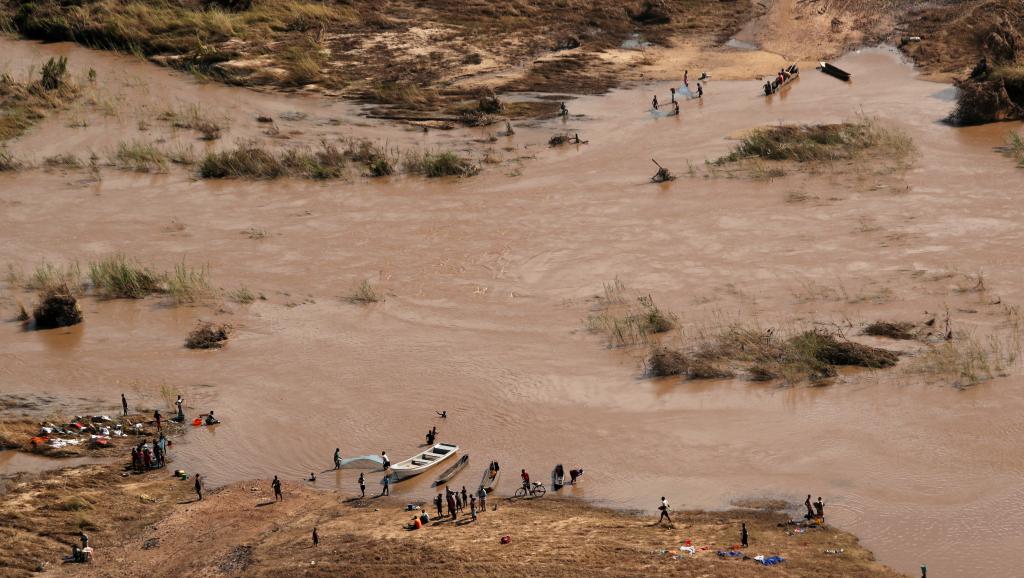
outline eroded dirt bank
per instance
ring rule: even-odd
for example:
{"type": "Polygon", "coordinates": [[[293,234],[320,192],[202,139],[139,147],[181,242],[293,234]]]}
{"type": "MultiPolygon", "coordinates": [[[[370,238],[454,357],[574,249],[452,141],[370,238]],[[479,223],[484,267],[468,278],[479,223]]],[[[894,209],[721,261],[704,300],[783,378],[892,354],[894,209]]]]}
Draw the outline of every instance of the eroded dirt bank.
{"type": "MultiPolygon", "coordinates": [[[[245,286],[268,297],[245,306],[229,303],[174,308],[159,299],[84,302],[85,322],[71,329],[28,333],[12,322],[0,328],[3,391],[98,397],[115,406],[119,392],[158,405],[162,384],[184,392],[191,416],[215,408],[223,426],[190,432],[178,458],[216,485],[277,474],[290,481],[327,468],[335,446],[349,456],[387,450],[394,459],[411,455],[431,424],[473,457],[466,476],[475,481],[490,457],[543,475],[557,462],[585,465],[588,479],[570,494],[610,506],[650,508],[650,500],[665,494],[678,507],[723,508],[739,498],[769,496],[801,501],[807,492],[826,497],[832,522],[861,536],[882,562],[909,573],[922,562],[945,574],[1013,575],[1016,563],[1004,555],[1024,523],[1019,480],[1024,464],[1019,423],[1024,391],[1017,367],[977,387],[957,391],[946,378],[907,371],[846,373],[830,388],[791,387],[735,381],[643,380],[636,352],[612,350],[582,328],[595,294],[615,277],[679,314],[689,329],[751,318],[768,327],[820,321],[856,326],[880,318],[910,318],[949,308],[957,327],[985,334],[1006,324],[1005,305],[1023,302],[1019,202],[1023,173],[993,151],[1010,125],[956,131],[937,122],[951,106],[948,87],[915,81],[911,69],[883,51],[866,51],[841,62],[857,79],[849,86],[810,70],[788,91],[772,99],[758,98],[759,83],[710,83],[703,102],[685,102],[681,118],[646,113],[652,92],[667,95],[669,83],[574,101],[568,123],[540,123],[492,146],[527,149],[538,158],[494,167],[471,179],[453,180],[246,181],[198,182],[188,168],[141,175],[105,168],[99,181],[75,171],[42,170],[0,175],[4,222],[0,258],[23,268],[122,251],[167,269],[183,257],[208,264],[219,287],[245,286]],[[864,112],[908,131],[920,150],[914,165],[905,173],[798,171],[768,180],[706,176],[703,162],[729,151],[728,135],[775,122],[835,122],[864,112]],[[238,333],[222,352],[190,352],[181,347],[185,335],[198,317],[231,321],[238,333]],[[343,300],[352,286],[368,277],[388,294],[384,302],[364,307],[343,300]],[[553,131],[578,130],[590,145],[557,149],[542,147],[553,131]],[[652,155],[683,177],[664,186],[649,185],[652,155]],[[981,270],[988,291],[962,291],[981,270]]],[[[274,105],[274,114],[309,105],[195,84],[168,71],[134,68],[118,57],[85,53],[103,78],[119,67],[130,69],[162,99],[198,100],[209,95],[211,112],[236,116],[231,130],[262,135],[253,116],[274,105]]],[[[48,121],[11,147],[22,155],[88,150],[93,133],[98,151],[137,134],[138,117],[99,115],[82,133],[68,132],[66,116],[48,121]]],[[[344,132],[372,133],[376,127],[334,126],[316,109],[307,120],[288,121],[301,143],[344,132]]],[[[486,132],[458,132],[445,136],[383,131],[402,146],[433,138],[468,142],[486,132]]],[[[425,498],[430,492],[426,478],[395,486],[401,498],[425,498]]],[[[356,472],[322,475],[319,484],[354,489],[356,472]]],[[[7,291],[3,304],[12,314],[23,293],[7,291]]]]}

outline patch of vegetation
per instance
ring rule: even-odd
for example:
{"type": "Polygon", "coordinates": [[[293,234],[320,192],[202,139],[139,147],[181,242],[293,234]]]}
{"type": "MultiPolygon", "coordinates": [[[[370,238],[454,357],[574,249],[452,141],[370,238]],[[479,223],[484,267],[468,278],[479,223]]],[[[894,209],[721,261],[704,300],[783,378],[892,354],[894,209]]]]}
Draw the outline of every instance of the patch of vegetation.
{"type": "Polygon", "coordinates": [[[0,172],[5,172],[16,171],[22,167],[22,163],[14,157],[12,153],[5,147],[0,148],[0,172]]]}
{"type": "Polygon", "coordinates": [[[197,269],[189,268],[183,258],[181,263],[176,264],[173,274],[168,277],[166,283],[166,292],[176,304],[193,303],[210,296],[211,290],[208,278],[208,268],[204,267],[197,269]]]}
{"type": "Polygon", "coordinates": [[[380,302],[385,300],[383,293],[379,291],[367,280],[364,280],[359,284],[346,296],[346,300],[351,303],[358,304],[367,304],[380,302]]]}
{"type": "Polygon", "coordinates": [[[241,287],[226,294],[229,300],[239,304],[249,304],[255,301],[256,297],[251,290],[245,287],[241,287]]]}
{"type": "Polygon", "coordinates": [[[346,156],[351,160],[366,166],[368,176],[377,177],[392,175],[395,171],[396,159],[397,155],[389,152],[386,146],[378,145],[367,139],[355,140],[349,140],[346,156]]]}
{"type": "Polygon", "coordinates": [[[231,326],[224,324],[215,324],[211,322],[199,322],[195,328],[190,333],[186,339],[185,346],[190,349],[221,349],[229,338],[231,330],[231,326]]]}
{"type": "Polygon", "coordinates": [[[195,130],[199,133],[202,140],[212,141],[220,138],[222,127],[220,123],[205,115],[198,104],[191,104],[166,110],[159,115],[158,119],[168,122],[175,128],[195,130]]]}
{"type": "Polygon", "coordinates": [[[909,322],[901,322],[875,321],[865,327],[863,333],[866,335],[888,337],[893,339],[904,340],[914,339],[916,336],[914,324],[909,322]]]}
{"type": "Polygon", "coordinates": [[[1005,148],[1003,147],[1004,153],[1014,159],[1018,164],[1018,166],[1024,167],[1024,138],[1020,133],[1014,132],[1010,132],[1007,136],[1005,148]]]}
{"type": "Polygon", "coordinates": [[[590,331],[605,335],[608,341],[609,347],[622,347],[648,343],[651,335],[670,331],[676,326],[677,318],[673,313],[661,310],[654,302],[650,295],[641,295],[634,297],[627,297],[625,287],[619,280],[604,284],[604,294],[597,297],[595,311],[587,317],[586,326],[590,331]]]}
{"type": "Polygon", "coordinates": [[[129,142],[120,142],[111,160],[114,165],[124,169],[140,172],[162,172],[166,171],[168,159],[161,149],[154,144],[134,140],[129,142]]]}
{"type": "Polygon", "coordinates": [[[19,285],[28,290],[42,292],[66,287],[75,293],[82,288],[82,276],[79,264],[74,262],[62,267],[43,260],[28,277],[24,277],[12,268],[8,272],[8,282],[12,285],[19,285]]]}
{"type": "Polygon", "coordinates": [[[907,157],[914,149],[911,139],[902,132],[881,126],[875,119],[860,118],[856,121],[833,124],[811,125],[781,125],[756,129],[745,135],[729,154],[714,161],[718,165],[754,158],[775,161],[815,162],[851,159],[870,151],[888,158],[901,159],[907,157]]]}
{"type": "Polygon", "coordinates": [[[646,360],[647,372],[651,375],[683,375],[691,379],[702,379],[732,377],[737,369],[745,371],[751,380],[760,381],[781,379],[790,384],[806,380],[817,381],[835,376],[837,366],[853,366],[871,368],[887,368],[896,364],[898,357],[894,352],[849,341],[837,333],[818,329],[799,332],[786,337],[777,337],[775,332],[740,326],[731,326],[714,334],[700,336],[698,340],[687,348],[677,349],[661,346],[653,347],[646,360]]]}
{"type": "Polygon", "coordinates": [[[459,177],[472,176],[479,172],[479,166],[451,151],[418,151],[414,152],[407,152],[403,161],[403,168],[409,173],[422,175],[429,178],[449,176],[455,176],[459,177]]]}
{"type": "Polygon", "coordinates": [[[93,288],[99,296],[110,298],[128,298],[139,299],[151,294],[161,292],[163,288],[163,276],[156,273],[121,254],[116,254],[89,264],[89,275],[93,288]]]}
{"type": "Polygon", "coordinates": [[[46,167],[56,167],[72,169],[82,168],[83,164],[79,158],[73,154],[69,153],[64,153],[45,158],[43,162],[46,167]]]}
{"type": "Polygon", "coordinates": [[[31,126],[46,116],[47,112],[61,109],[78,96],[78,88],[69,81],[67,69],[67,58],[63,57],[51,58],[42,66],[39,77],[21,83],[8,74],[0,74],[0,142],[20,135],[31,126]]]}
{"type": "Polygon", "coordinates": [[[82,313],[76,298],[66,284],[56,287],[49,287],[41,291],[39,295],[40,302],[32,313],[36,329],[48,329],[75,325],[82,321],[82,313]]]}
{"type": "Polygon", "coordinates": [[[316,179],[338,178],[344,175],[345,165],[345,154],[333,144],[323,141],[319,149],[291,148],[277,155],[268,151],[255,142],[243,143],[233,150],[208,153],[200,163],[199,173],[202,178],[243,178],[271,179],[286,176],[292,176],[316,179]]]}

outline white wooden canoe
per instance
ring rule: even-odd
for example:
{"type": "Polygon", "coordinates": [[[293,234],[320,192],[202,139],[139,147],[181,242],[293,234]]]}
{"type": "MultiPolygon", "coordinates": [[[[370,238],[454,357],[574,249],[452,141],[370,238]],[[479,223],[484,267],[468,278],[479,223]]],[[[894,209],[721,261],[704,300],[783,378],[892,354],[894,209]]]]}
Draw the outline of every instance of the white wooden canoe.
{"type": "Polygon", "coordinates": [[[459,448],[455,444],[439,443],[434,445],[425,451],[403,461],[391,465],[391,472],[397,480],[401,480],[418,475],[436,466],[447,459],[455,455],[459,448]]]}

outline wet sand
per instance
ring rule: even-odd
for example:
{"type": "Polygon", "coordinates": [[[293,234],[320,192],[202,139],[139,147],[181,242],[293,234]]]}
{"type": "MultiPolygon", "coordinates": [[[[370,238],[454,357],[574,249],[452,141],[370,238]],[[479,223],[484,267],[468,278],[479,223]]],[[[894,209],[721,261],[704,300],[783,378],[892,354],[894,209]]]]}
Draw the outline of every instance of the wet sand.
{"type": "MultiPolygon", "coordinates": [[[[472,487],[491,458],[544,479],[555,462],[586,467],[585,483],[567,493],[605,505],[653,510],[662,494],[680,508],[722,508],[742,497],[771,496],[801,502],[806,492],[825,497],[830,522],[853,532],[889,566],[913,573],[922,562],[941,575],[1013,576],[1017,563],[1008,555],[1024,527],[1021,372],[963,391],[902,371],[846,373],[835,386],[783,388],[740,381],[695,382],[641,379],[637,352],[609,350],[581,324],[602,284],[616,277],[679,314],[687,327],[753,318],[770,327],[806,320],[909,318],[952,304],[978,313],[955,313],[957,320],[982,330],[1002,321],[993,308],[953,293],[939,272],[985,272],[986,284],[1007,303],[1022,303],[1021,214],[1018,197],[1024,173],[993,150],[1013,124],[955,130],[938,122],[950,108],[950,87],[913,80],[913,71],[886,51],[865,51],[840,61],[856,78],[850,86],[810,69],[780,97],[759,98],[759,82],[709,82],[704,103],[685,102],[682,117],[653,117],[646,111],[653,89],[667,98],[669,82],[571,101],[574,118],[522,129],[510,142],[538,158],[492,167],[471,180],[200,182],[183,170],[142,176],[106,168],[99,183],[83,182],[83,174],[39,171],[0,175],[0,262],[24,266],[122,251],[167,269],[182,258],[210,264],[215,285],[230,289],[244,285],[269,298],[247,306],[169,308],[156,299],[84,303],[86,323],[71,329],[25,334],[15,323],[0,324],[0,385],[3,391],[102,396],[116,406],[119,392],[155,405],[162,384],[182,390],[194,415],[214,408],[225,424],[191,431],[177,449],[177,461],[215,484],[276,475],[295,480],[328,468],[335,446],[346,456],[387,451],[394,461],[412,455],[431,424],[471,456],[471,466],[454,482],[472,487]],[[688,161],[701,166],[730,149],[725,135],[775,122],[832,122],[861,113],[898,125],[913,137],[921,153],[908,174],[795,174],[771,181],[685,176],[688,161]],[[197,317],[230,321],[238,333],[223,352],[188,352],[180,344],[197,317]],[[342,295],[366,277],[389,292],[386,302],[364,307],[345,303],[342,295]],[[546,137],[563,128],[578,132],[590,145],[547,150],[546,137]],[[650,185],[651,156],[684,176],[665,186],[650,185]],[[269,237],[256,241],[241,233],[250,227],[266,228],[269,237]],[[789,192],[805,192],[810,201],[786,203],[789,192]],[[448,409],[447,421],[434,419],[434,409],[448,409]]],[[[20,64],[62,51],[105,74],[130,70],[162,100],[201,101],[236,118],[221,145],[258,132],[254,112],[314,109],[316,118],[297,124],[296,142],[315,142],[324,134],[378,134],[399,144],[466,143],[487,130],[420,134],[392,127],[317,124],[317,119],[346,116],[347,105],[295,99],[209,85],[131,60],[76,48],[4,42],[8,56],[20,64]]],[[[128,114],[72,136],[62,119],[50,119],[11,148],[39,155],[113,145],[138,121],[128,114]]],[[[318,485],[355,492],[357,471],[321,475],[318,485]]],[[[432,477],[397,484],[395,494],[424,499],[432,477]]],[[[509,474],[498,493],[514,489],[509,474]]],[[[0,305],[13,312],[9,294],[0,305]]]]}

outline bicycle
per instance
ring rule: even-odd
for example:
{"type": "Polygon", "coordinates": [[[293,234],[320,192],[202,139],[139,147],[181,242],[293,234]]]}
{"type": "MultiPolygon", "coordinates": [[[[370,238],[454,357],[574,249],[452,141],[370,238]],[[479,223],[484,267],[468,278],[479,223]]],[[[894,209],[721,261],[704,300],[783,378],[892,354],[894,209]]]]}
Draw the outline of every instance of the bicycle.
{"type": "Polygon", "coordinates": [[[518,488],[514,494],[514,498],[518,499],[525,498],[529,495],[531,497],[543,497],[546,492],[545,486],[541,483],[533,481],[532,486],[529,490],[525,487],[518,488]]]}

